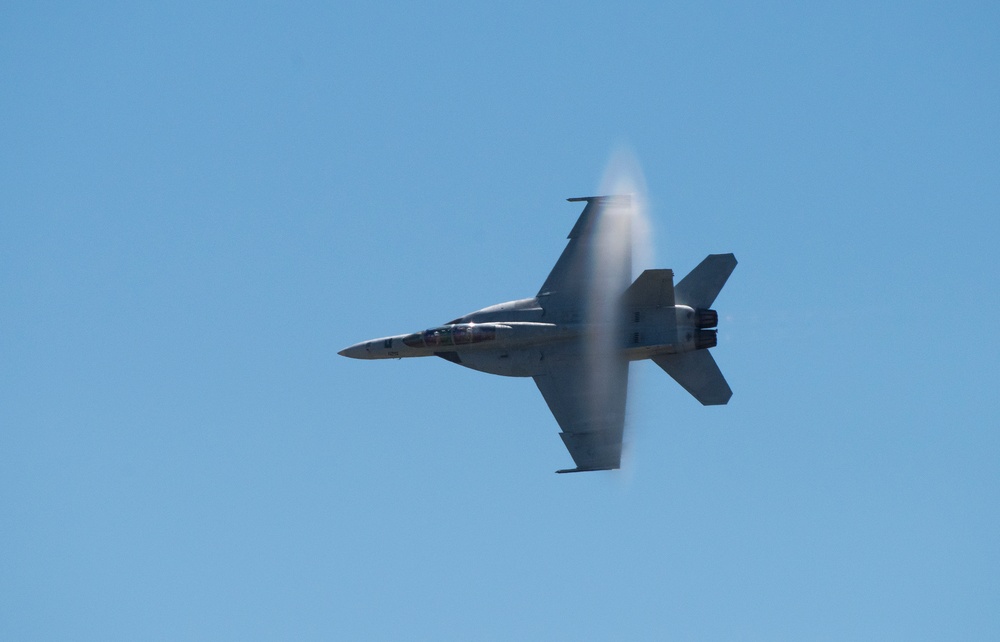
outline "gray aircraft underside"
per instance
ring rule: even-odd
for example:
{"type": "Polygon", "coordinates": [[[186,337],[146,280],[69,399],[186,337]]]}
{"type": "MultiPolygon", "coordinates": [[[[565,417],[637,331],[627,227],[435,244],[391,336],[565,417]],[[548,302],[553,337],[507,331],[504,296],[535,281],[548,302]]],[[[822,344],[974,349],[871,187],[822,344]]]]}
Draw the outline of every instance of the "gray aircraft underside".
{"type": "Polygon", "coordinates": [[[342,350],[340,355],[361,359],[381,359],[436,356],[472,369],[505,376],[532,377],[562,430],[560,435],[577,467],[557,473],[618,469],[621,461],[629,361],[651,359],[704,405],[723,405],[733,394],[708,349],[716,346],[717,313],[710,307],[738,263],[733,254],[711,254],[675,286],[671,269],[647,269],[631,285],[631,244],[627,218],[617,219],[616,211],[628,206],[628,196],[570,198],[587,203],[569,236],[569,242],[537,296],[487,307],[425,331],[364,341],[342,350]],[[615,238],[627,238],[609,252],[615,238]]]}

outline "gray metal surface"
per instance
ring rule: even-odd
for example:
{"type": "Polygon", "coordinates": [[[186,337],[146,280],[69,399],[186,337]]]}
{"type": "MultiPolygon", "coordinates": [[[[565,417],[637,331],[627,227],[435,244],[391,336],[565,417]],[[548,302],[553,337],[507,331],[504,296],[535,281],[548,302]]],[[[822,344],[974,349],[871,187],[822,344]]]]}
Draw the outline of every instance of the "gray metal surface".
{"type": "Polygon", "coordinates": [[[577,467],[557,472],[578,472],[615,469],[620,467],[628,384],[629,361],[650,358],[704,405],[726,404],[733,393],[708,349],[715,345],[718,314],[709,309],[737,264],[733,254],[710,255],[675,286],[671,269],[648,269],[630,284],[631,256],[629,197],[585,197],[571,200],[587,203],[568,237],[569,242],[535,297],[493,305],[465,315],[436,328],[362,342],[341,350],[340,355],[361,359],[379,359],[436,356],[464,367],[504,376],[532,377],[561,429],[560,436],[577,467]]]}

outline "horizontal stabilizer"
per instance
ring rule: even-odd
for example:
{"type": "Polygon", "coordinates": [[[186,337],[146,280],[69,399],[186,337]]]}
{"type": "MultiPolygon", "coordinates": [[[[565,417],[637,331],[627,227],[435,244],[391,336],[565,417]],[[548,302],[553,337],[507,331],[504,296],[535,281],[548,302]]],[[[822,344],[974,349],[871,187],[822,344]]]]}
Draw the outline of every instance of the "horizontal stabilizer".
{"type": "Polygon", "coordinates": [[[703,405],[725,405],[733,394],[710,352],[705,349],[690,352],[653,357],[653,361],[664,370],[703,405]]]}
{"type": "Polygon", "coordinates": [[[707,257],[675,286],[674,293],[677,305],[686,305],[696,309],[709,309],[738,263],[733,253],[728,254],[714,254],[707,257]]]}

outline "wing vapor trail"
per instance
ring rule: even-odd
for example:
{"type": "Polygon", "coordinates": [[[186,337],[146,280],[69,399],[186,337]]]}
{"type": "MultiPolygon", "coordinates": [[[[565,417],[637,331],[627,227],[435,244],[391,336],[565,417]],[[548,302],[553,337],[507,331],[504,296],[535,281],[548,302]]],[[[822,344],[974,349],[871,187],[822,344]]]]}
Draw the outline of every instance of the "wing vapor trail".
{"type": "Polygon", "coordinates": [[[646,206],[644,183],[638,163],[630,152],[620,148],[611,157],[602,180],[600,194],[625,196],[627,198],[609,199],[601,203],[591,248],[587,297],[588,333],[584,347],[584,365],[586,369],[588,412],[594,420],[610,413],[614,404],[614,391],[625,385],[618,377],[627,377],[628,367],[615,367],[616,361],[621,359],[620,346],[624,336],[624,321],[621,317],[620,297],[633,279],[633,254],[642,268],[652,265],[652,245],[646,206]]]}

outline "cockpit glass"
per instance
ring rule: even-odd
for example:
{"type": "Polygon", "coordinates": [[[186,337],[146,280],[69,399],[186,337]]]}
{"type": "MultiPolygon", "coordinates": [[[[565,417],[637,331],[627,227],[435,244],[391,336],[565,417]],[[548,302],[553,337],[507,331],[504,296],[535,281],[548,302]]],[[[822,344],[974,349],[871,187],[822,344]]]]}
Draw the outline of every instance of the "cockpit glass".
{"type": "Polygon", "coordinates": [[[453,326],[452,334],[454,345],[464,345],[472,342],[472,334],[468,326],[461,325],[453,326]]]}
{"type": "Polygon", "coordinates": [[[492,325],[482,326],[475,325],[469,327],[472,335],[472,342],[476,343],[484,341],[493,341],[496,337],[496,327],[492,325]]]}
{"type": "Polygon", "coordinates": [[[419,348],[423,347],[434,348],[473,344],[485,341],[493,341],[496,337],[496,327],[492,325],[459,324],[451,326],[443,326],[408,335],[403,338],[403,344],[413,348],[419,348]]]}

